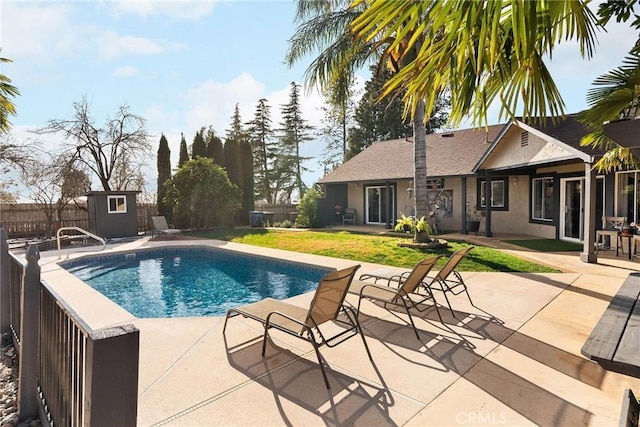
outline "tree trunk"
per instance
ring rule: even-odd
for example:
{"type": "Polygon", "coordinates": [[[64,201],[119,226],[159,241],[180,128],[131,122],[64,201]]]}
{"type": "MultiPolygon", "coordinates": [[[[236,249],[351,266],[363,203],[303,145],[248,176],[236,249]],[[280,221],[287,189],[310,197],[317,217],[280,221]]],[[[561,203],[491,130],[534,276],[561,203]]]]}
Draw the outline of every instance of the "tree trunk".
{"type": "MultiPolygon", "coordinates": [[[[426,180],[427,176],[426,139],[425,116],[425,101],[419,101],[413,118],[414,138],[414,201],[415,205],[414,208],[416,219],[428,215],[427,186],[426,180]]],[[[417,239],[417,233],[415,237],[417,239]]]]}

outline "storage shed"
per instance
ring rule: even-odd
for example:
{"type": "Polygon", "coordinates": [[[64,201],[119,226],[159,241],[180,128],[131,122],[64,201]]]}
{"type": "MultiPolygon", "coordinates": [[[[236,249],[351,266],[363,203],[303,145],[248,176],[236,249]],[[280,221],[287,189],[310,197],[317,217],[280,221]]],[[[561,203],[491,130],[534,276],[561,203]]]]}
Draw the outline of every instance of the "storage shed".
{"type": "Polygon", "coordinates": [[[86,194],[89,219],[89,231],[104,238],[116,238],[137,236],[138,231],[136,197],[139,191],[93,191],[86,194]]]}

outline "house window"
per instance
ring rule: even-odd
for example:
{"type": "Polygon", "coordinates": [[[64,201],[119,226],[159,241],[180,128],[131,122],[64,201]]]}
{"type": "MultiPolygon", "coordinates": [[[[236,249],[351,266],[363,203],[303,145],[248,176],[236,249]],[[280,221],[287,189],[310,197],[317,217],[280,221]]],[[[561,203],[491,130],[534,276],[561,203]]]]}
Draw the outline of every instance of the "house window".
{"type": "Polygon", "coordinates": [[[614,214],[616,216],[626,216],[628,222],[637,222],[640,218],[640,171],[630,171],[628,172],[621,172],[616,175],[617,181],[617,187],[616,208],[614,214]]]}
{"type": "Polygon", "coordinates": [[[534,178],[532,181],[532,219],[544,221],[553,221],[552,213],[554,189],[553,184],[553,178],[549,177],[543,178],[534,178]]]}
{"type": "MultiPolygon", "coordinates": [[[[491,200],[491,207],[500,210],[507,210],[507,189],[506,180],[502,179],[491,180],[491,192],[490,196],[491,200]]],[[[483,208],[486,207],[486,181],[482,180],[480,184],[479,198],[478,205],[483,208]]]]}
{"type": "Polygon", "coordinates": [[[529,146],[528,145],[529,139],[529,135],[528,131],[523,131],[521,134],[521,147],[529,146]]]}
{"type": "Polygon", "coordinates": [[[440,189],[444,188],[444,179],[428,179],[427,178],[426,183],[428,189],[440,189]]]}
{"type": "Polygon", "coordinates": [[[126,213],[127,211],[126,200],[126,196],[120,195],[116,195],[112,196],[107,196],[108,213],[126,213]]]}

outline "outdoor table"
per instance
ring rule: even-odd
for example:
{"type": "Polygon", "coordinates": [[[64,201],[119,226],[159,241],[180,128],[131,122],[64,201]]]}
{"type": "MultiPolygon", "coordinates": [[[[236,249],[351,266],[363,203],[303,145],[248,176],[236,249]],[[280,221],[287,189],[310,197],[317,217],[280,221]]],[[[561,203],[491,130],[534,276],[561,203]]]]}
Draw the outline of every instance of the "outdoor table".
{"type": "MultiPolygon", "coordinates": [[[[632,258],[632,238],[635,235],[629,232],[624,232],[620,231],[622,232],[618,232],[618,238],[622,244],[624,238],[626,238],[628,243],[627,247],[628,249],[628,257],[630,261],[632,258]]],[[[618,256],[619,250],[619,246],[621,245],[616,245],[616,256],[618,256]]],[[[624,246],[623,249],[624,251],[624,246]]]]}
{"type": "Polygon", "coordinates": [[[638,300],[640,296],[640,273],[631,273],[613,298],[588,338],[581,350],[582,354],[601,365],[604,369],[635,377],[640,378],[640,304],[638,300]]]}

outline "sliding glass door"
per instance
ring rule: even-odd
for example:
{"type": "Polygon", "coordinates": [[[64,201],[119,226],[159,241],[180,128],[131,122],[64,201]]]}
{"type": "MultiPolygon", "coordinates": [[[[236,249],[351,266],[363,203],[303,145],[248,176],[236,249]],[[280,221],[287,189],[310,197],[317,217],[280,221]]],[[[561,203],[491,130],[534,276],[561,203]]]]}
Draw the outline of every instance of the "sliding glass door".
{"type": "Polygon", "coordinates": [[[387,199],[389,202],[390,221],[394,222],[395,204],[395,195],[393,186],[389,186],[389,193],[387,198],[387,186],[370,186],[366,188],[366,224],[387,224],[387,199]]]}

